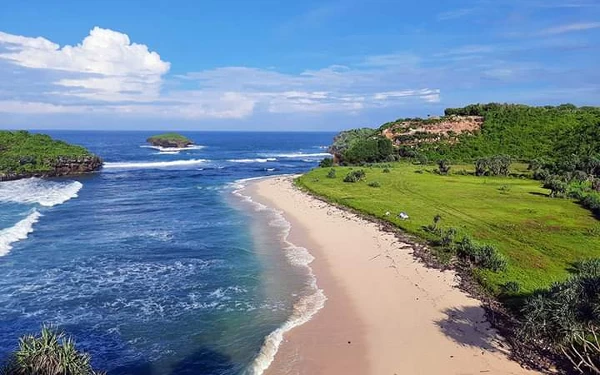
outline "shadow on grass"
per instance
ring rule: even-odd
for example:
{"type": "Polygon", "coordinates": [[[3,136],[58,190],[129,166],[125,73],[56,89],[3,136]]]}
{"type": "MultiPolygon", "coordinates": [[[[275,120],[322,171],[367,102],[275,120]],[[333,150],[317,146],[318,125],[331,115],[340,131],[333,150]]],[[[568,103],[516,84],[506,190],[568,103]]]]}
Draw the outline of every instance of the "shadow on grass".
{"type": "Polygon", "coordinates": [[[538,192],[529,192],[530,195],[546,197],[547,198],[551,197],[550,196],[549,194],[538,192]]]}

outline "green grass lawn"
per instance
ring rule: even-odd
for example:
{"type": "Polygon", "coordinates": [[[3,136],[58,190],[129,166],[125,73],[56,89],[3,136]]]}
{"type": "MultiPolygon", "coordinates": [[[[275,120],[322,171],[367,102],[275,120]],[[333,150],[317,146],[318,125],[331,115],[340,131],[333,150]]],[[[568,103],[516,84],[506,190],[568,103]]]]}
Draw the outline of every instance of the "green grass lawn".
{"type": "MultiPolygon", "coordinates": [[[[296,183],[312,192],[329,200],[391,222],[407,232],[428,239],[430,235],[421,228],[431,223],[436,214],[442,215],[441,226],[445,228],[455,227],[459,232],[458,240],[462,235],[469,234],[476,242],[494,245],[508,260],[507,270],[496,273],[489,271],[477,270],[476,275],[489,290],[496,292],[499,286],[509,281],[517,281],[521,286],[521,292],[526,293],[549,286],[553,282],[565,279],[574,261],[600,256],[600,223],[590,212],[569,199],[548,198],[548,190],[540,187],[540,182],[524,178],[512,177],[480,177],[454,174],[443,176],[433,173],[435,167],[396,163],[390,168],[390,173],[384,173],[382,168],[363,168],[366,172],[366,180],[358,183],[343,183],[343,179],[352,167],[336,167],[336,178],[327,178],[330,168],[318,168],[300,177],[296,183]],[[410,218],[404,221],[396,217],[399,212],[406,212],[410,218]],[[381,187],[369,187],[368,182],[378,181],[381,187]],[[388,210],[392,215],[384,216],[388,210]]],[[[453,166],[451,171],[472,170],[470,166],[453,166]]],[[[516,165],[513,170],[523,170],[524,166],[516,165]]]]}

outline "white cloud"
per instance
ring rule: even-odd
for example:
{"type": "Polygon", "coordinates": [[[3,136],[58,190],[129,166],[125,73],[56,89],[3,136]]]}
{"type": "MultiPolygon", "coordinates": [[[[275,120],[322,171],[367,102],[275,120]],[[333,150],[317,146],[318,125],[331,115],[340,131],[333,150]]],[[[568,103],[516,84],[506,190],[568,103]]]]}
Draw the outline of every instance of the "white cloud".
{"type": "Polygon", "coordinates": [[[567,24],[545,29],[539,32],[540,35],[557,35],[571,32],[582,31],[600,28],[600,22],[589,22],[587,23],[577,23],[567,24]]]}
{"type": "MultiPolygon", "coordinates": [[[[18,96],[0,95],[0,112],[49,114],[58,113],[74,113],[115,114],[125,116],[196,119],[215,118],[243,119],[261,111],[265,113],[308,114],[331,112],[357,113],[363,110],[416,102],[430,103],[439,101],[439,89],[409,88],[419,69],[420,58],[412,54],[400,53],[370,56],[352,66],[334,65],[292,73],[282,73],[275,70],[246,67],[219,67],[168,78],[170,63],[163,61],[158,53],[152,51],[145,45],[132,42],[126,34],[96,27],[79,44],[62,46],[42,37],[33,38],[0,32],[0,71],[8,63],[19,67],[19,76],[26,77],[33,71],[39,73],[29,75],[33,84],[19,86],[31,91],[21,92],[18,96]]],[[[0,93],[4,85],[0,79],[0,93]]]]}
{"type": "Polygon", "coordinates": [[[161,77],[169,71],[170,64],[161,60],[160,56],[155,52],[151,52],[146,45],[131,42],[127,35],[116,31],[95,27],[81,43],[75,46],[66,45],[62,47],[44,38],[29,38],[0,32],[0,45],[5,45],[8,51],[0,54],[0,58],[26,68],[63,71],[78,74],[78,78],[60,80],[54,83],[61,86],[85,89],[75,95],[103,100],[109,98],[117,99],[123,93],[130,100],[136,99],[145,100],[158,96],[161,83],[161,77]],[[131,93],[137,94],[132,98],[131,93]]]}

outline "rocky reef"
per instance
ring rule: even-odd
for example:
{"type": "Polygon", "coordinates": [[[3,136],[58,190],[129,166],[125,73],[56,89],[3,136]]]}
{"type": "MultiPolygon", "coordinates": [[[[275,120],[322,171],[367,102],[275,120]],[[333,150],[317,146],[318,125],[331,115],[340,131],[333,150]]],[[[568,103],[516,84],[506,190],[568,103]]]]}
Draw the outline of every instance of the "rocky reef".
{"type": "Polygon", "coordinates": [[[190,146],[194,144],[194,142],[186,137],[176,133],[167,133],[163,134],[157,135],[151,137],[147,139],[147,142],[154,146],[158,147],[169,148],[184,148],[190,146]]]}

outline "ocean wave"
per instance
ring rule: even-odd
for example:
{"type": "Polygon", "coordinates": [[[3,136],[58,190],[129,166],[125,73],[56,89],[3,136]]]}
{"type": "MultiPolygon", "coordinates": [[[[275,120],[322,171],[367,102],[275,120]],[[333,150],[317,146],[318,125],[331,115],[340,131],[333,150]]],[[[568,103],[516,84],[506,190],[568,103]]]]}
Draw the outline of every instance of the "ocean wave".
{"type": "Polygon", "coordinates": [[[35,178],[25,179],[0,183],[0,203],[4,202],[28,204],[38,204],[42,206],[50,207],[61,204],[69,200],[78,196],[78,192],[83,186],[80,182],[76,181],[61,182],[51,181],[35,178]]]}
{"type": "Polygon", "coordinates": [[[252,159],[229,159],[228,162],[239,163],[263,163],[277,161],[277,159],[275,158],[256,158],[252,159]]]}
{"type": "Polygon", "coordinates": [[[308,153],[297,152],[293,153],[270,154],[268,156],[278,157],[283,158],[316,158],[327,157],[327,156],[331,157],[331,154],[327,153],[308,153]]]}
{"type": "Polygon", "coordinates": [[[33,232],[33,226],[39,219],[42,215],[38,211],[34,209],[28,216],[11,227],[1,230],[0,231],[0,257],[9,253],[12,248],[14,243],[27,238],[30,233],[33,232]]]}
{"type": "Polygon", "coordinates": [[[168,154],[169,153],[178,153],[182,151],[196,150],[200,150],[206,147],[202,145],[193,145],[181,148],[175,147],[166,147],[147,145],[142,145],[141,148],[147,148],[154,149],[160,151],[160,153],[168,154]]]}
{"type": "Polygon", "coordinates": [[[288,240],[289,233],[291,229],[291,224],[283,217],[282,212],[268,207],[260,203],[253,201],[251,197],[241,193],[249,181],[260,179],[261,178],[253,178],[239,180],[232,184],[234,188],[233,194],[255,206],[256,211],[269,210],[274,217],[269,223],[269,225],[282,228],[282,240],[284,247],[286,257],[292,265],[305,268],[308,272],[310,293],[302,297],[294,304],[292,314],[284,324],[266,336],[260,351],[248,370],[248,373],[254,375],[261,375],[271,365],[280,346],[283,341],[284,334],[292,329],[309,321],[319,310],[323,308],[327,299],[322,289],[318,288],[316,276],[309,264],[315,259],[306,248],[297,246],[288,240]]]}
{"type": "Polygon", "coordinates": [[[108,162],[104,163],[104,169],[157,169],[181,166],[189,166],[201,164],[208,162],[204,159],[190,159],[188,160],[180,160],[161,162],[108,162]]]}

